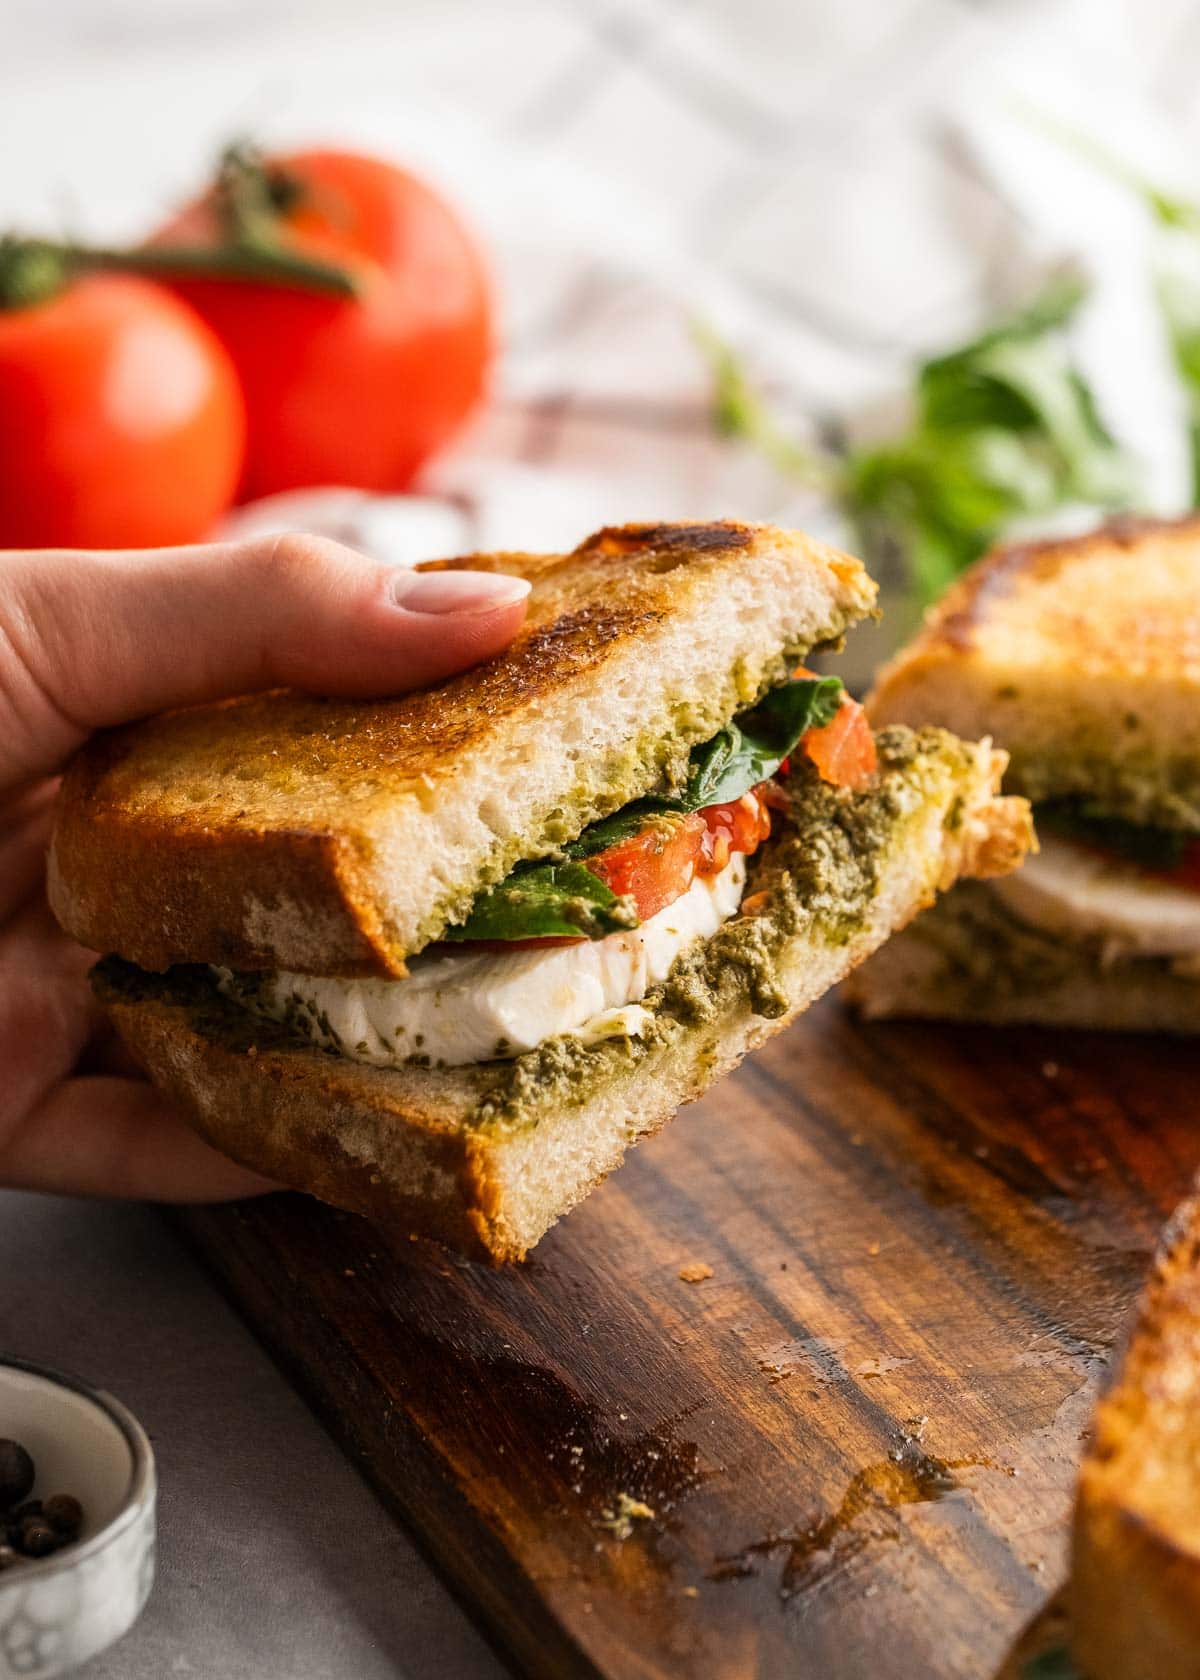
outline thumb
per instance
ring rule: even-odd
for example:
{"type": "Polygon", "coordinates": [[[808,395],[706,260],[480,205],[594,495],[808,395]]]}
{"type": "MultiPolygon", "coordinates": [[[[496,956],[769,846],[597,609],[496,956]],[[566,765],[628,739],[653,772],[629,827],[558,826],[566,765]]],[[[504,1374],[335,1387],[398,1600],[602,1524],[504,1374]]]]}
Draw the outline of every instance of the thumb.
{"type": "Polygon", "coordinates": [[[92,730],[166,708],[277,686],[291,686],[340,695],[388,694],[425,684],[500,652],[522,625],[529,586],[525,580],[493,572],[449,570],[421,573],[381,565],[326,539],[291,535],[201,547],[128,552],[49,551],[6,555],[0,568],[0,787],[55,772],[92,730]]]}

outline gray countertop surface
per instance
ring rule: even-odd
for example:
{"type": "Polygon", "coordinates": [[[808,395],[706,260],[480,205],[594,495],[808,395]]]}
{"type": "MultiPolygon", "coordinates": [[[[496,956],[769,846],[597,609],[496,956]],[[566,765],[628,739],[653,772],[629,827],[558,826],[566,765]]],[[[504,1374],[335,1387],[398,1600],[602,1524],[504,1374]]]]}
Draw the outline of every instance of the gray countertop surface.
{"type": "Polygon", "coordinates": [[[218,1680],[500,1680],[508,1673],[394,1522],[159,1215],[144,1207],[87,1203],[4,1192],[0,1200],[0,1350],[65,1369],[110,1390],[136,1413],[153,1440],[160,1480],[158,1580],[142,1619],[120,1644],[86,1667],[88,1680],[159,1680],[176,1675],[218,1680]]]}

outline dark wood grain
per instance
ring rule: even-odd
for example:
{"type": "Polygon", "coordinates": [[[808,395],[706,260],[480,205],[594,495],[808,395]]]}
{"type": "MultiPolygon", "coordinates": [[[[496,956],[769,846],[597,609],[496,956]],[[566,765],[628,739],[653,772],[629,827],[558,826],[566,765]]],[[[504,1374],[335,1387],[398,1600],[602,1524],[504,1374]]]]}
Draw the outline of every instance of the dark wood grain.
{"type": "Polygon", "coordinates": [[[977,1677],[991,1672],[1061,1577],[1073,1473],[1092,1398],[1162,1221],[1186,1189],[1199,1156],[1194,1047],[1171,1041],[858,1024],[830,999],[683,1115],[545,1240],[522,1269],[488,1271],[294,1197],[188,1213],[186,1225],[252,1322],[522,1674],[630,1680],[977,1677]],[[609,1522],[623,1493],[653,1509],[622,1539],[609,1522]],[[677,1275],[692,1260],[713,1268],[700,1283],[677,1275]]]}

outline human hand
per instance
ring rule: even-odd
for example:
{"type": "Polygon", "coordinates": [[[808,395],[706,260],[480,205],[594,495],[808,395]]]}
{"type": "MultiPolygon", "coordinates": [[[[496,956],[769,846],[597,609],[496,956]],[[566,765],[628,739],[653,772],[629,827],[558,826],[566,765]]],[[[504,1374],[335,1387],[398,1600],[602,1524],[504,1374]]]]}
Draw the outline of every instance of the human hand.
{"type": "Polygon", "coordinates": [[[58,929],[44,897],[45,856],[57,773],[92,730],[168,708],[281,685],[352,696],[414,688],[501,651],[523,622],[528,584],[509,576],[464,572],[418,574],[377,564],[336,544],[316,538],[286,536],[193,548],[134,552],[13,552],[0,555],[0,1071],[0,1185],[65,1193],[197,1201],[252,1194],[274,1186],[211,1149],[127,1063],[93,1007],[85,973],[94,959],[58,929]]]}

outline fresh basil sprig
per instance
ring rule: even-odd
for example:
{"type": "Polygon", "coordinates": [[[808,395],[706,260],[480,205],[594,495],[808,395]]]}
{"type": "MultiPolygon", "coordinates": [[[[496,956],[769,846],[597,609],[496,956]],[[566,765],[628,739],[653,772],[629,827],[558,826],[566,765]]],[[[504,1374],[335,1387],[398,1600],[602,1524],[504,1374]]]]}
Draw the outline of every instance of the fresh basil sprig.
{"type": "Polygon", "coordinates": [[[877,553],[882,542],[898,543],[907,556],[910,572],[922,599],[932,599],[969,563],[1000,537],[1012,521],[1078,502],[1106,509],[1129,504],[1137,489],[1132,470],[1103,424],[1091,392],[1073,363],[1063,334],[1085,298],[1086,288],[1077,276],[1065,273],[1050,284],[1031,304],[960,349],[924,362],[917,371],[914,422],[908,434],[881,446],[848,455],[842,501],[865,546],[877,553]]]}
{"type": "Polygon", "coordinates": [[[1200,507],[1200,277],[1197,272],[1197,259],[1200,248],[1200,204],[1161,186],[1087,130],[1052,116],[1048,111],[1030,106],[1022,111],[1028,124],[1130,191],[1140,200],[1161,232],[1161,249],[1155,253],[1156,286],[1170,346],[1186,402],[1192,477],[1192,504],[1200,507]]]}
{"type": "Polygon", "coordinates": [[[770,690],[755,707],[735,718],[711,739],[691,751],[687,781],[680,796],[646,797],[593,824],[564,848],[566,862],[538,861],[518,864],[505,881],[477,896],[466,922],[443,933],[443,940],[517,940],[555,936],[598,938],[639,923],[633,907],[584,866],[583,861],[633,836],[657,819],[667,823],[683,814],[734,800],[774,774],[808,729],[829,723],[841,704],[842,684],[836,677],[800,677],[770,690]]]}
{"type": "Polygon", "coordinates": [[[1065,335],[1087,292],[1079,276],[1063,272],[1028,305],[959,349],[927,360],[916,369],[911,424],[894,437],[838,455],[792,443],[731,352],[707,327],[696,336],[713,372],[713,426],[724,436],[741,438],[764,454],[780,472],[822,489],[840,506],[868,557],[881,562],[899,553],[920,599],[932,600],[959,571],[995,542],[1013,521],[1079,502],[1102,508],[1127,506],[1137,497],[1135,473],[1103,424],[1092,393],[1073,362],[1065,335]]]}

